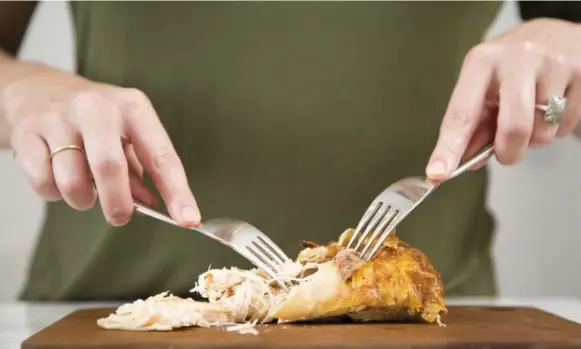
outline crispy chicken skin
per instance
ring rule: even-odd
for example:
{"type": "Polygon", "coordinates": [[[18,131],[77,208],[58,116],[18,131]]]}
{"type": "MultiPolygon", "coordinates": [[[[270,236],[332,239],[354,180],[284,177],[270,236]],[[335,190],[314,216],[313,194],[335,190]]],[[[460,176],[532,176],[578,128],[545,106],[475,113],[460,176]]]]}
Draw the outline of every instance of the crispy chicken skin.
{"type": "Polygon", "coordinates": [[[303,264],[308,262],[320,264],[319,269],[312,277],[310,282],[301,284],[293,288],[280,309],[272,315],[282,321],[293,321],[342,315],[346,315],[355,320],[368,321],[398,321],[420,319],[430,322],[440,322],[440,316],[447,313],[443,298],[444,288],[439,274],[423,253],[398,238],[394,232],[388,238],[374,259],[367,263],[361,260],[351,251],[344,248],[353,234],[353,229],[348,229],[341,236],[338,242],[332,242],[325,247],[312,242],[304,243],[307,247],[299,253],[297,261],[303,264]]]}
{"type": "MultiPolygon", "coordinates": [[[[337,241],[323,246],[313,242],[302,242],[307,247],[299,253],[296,262],[287,264],[279,276],[291,285],[288,295],[260,270],[242,270],[235,268],[210,270],[200,276],[193,290],[208,299],[209,304],[173,296],[165,293],[124,305],[107,318],[99,319],[98,326],[109,329],[136,330],[170,330],[175,328],[195,326],[212,327],[225,326],[236,329],[239,324],[254,324],[274,321],[292,322],[334,317],[347,317],[356,321],[423,321],[442,325],[441,316],[447,313],[443,297],[444,289],[439,274],[424,254],[398,238],[393,232],[373,259],[369,262],[364,262],[351,250],[344,248],[354,232],[348,228],[337,241]]],[[[244,326],[245,333],[254,333],[244,326]]]]}

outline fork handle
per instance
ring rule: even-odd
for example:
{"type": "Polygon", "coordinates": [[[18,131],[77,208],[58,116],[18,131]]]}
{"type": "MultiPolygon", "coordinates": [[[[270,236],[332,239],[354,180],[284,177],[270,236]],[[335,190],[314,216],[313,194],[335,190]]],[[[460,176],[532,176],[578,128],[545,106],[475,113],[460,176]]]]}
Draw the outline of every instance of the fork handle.
{"type": "Polygon", "coordinates": [[[139,213],[153,218],[179,227],[179,224],[170,217],[167,215],[155,210],[136,200],[134,200],[134,210],[139,213]]]}
{"type": "MultiPolygon", "coordinates": [[[[175,226],[183,229],[179,224],[168,215],[151,208],[143,203],[136,200],[134,200],[134,211],[144,215],[175,226]]],[[[225,243],[222,239],[218,238],[213,234],[209,232],[207,226],[201,226],[186,228],[192,230],[206,236],[223,244],[225,243]]]]}
{"type": "Polygon", "coordinates": [[[494,145],[489,145],[480,152],[475,156],[469,160],[465,162],[454,171],[446,180],[447,181],[452,179],[462,174],[475,165],[488,158],[494,154],[494,145]]]}

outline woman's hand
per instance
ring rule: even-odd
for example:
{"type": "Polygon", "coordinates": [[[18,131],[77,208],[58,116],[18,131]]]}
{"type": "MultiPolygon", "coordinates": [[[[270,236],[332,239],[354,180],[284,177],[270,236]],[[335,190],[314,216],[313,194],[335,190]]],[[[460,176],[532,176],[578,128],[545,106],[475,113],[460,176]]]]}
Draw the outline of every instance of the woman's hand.
{"type": "Polygon", "coordinates": [[[151,176],[172,217],[183,226],[197,225],[200,220],[200,215],[181,162],[161,122],[147,97],[141,91],[92,82],[81,77],[43,67],[36,66],[27,68],[31,72],[6,84],[1,95],[0,106],[11,127],[11,144],[15,152],[15,157],[35,191],[46,200],[53,201],[63,199],[76,210],[86,210],[93,206],[98,196],[103,211],[108,222],[115,226],[127,224],[133,212],[133,197],[154,206],[156,198],[146,187],[141,180],[143,169],[151,176]],[[51,156],[57,149],[72,145],[85,151],[72,149],[61,151],[51,156]]]}
{"type": "Polygon", "coordinates": [[[550,144],[554,137],[565,137],[575,128],[581,117],[581,25],[554,19],[539,19],[530,21],[509,32],[485,42],[473,48],[466,57],[458,80],[442,123],[438,141],[430,159],[426,172],[429,178],[436,181],[444,180],[455,170],[464,155],[470,156],[487,144],[494,141],[496,157],[501,164],[517,164],[528,146],[541,147],[550,144]],[[544,122],[544,112],[535,109],[536,104],[546,104],[551,96],[566,97],[567,102],[561,125],[544,122]]]}

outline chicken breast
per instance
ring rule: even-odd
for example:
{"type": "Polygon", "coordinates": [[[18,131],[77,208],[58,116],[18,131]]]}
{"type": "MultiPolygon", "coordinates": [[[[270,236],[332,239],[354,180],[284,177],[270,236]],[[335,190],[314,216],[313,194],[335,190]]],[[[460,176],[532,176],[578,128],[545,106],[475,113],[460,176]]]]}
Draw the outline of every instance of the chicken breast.
{"type": "Polygon", "coordinates": [[[247,326],[274,321],[283,322],[293,322],[335,317],[346,317],[355,321],[423,321],[442,325],[441,317],[447,313],[443,297],[444,289],[439,274],[423,253],[398,238],[394,231],[373,259],[366,263],[352,251],[345,248],[353,233],[353,229],[347,229],[337,242],[332,242],[325,246],[312,242],[303,242],[305,249],[300,252],[295,262],[285,265],[278,276],[291,287],[288,295],[260,269],[244,270],[234,268],[211,270],[201,275],[192,290],[207,299],[207,303],[176,297],[166,293],[123,305],[107,318],[98,320],[98,325],[107,329],[132,330],[163,330],[192,326],[226,326],[233,330],[240,328],[246,333],[255,333],[247,326]]]}
{"type": "Polygon", "coordinates": [[[390,235],[376,256],[366,264],[354,252],[344,248],[352,235],[353,230],[349,229],[343,233],[337,243],[333,242],[327,246],[319,246],[314,243],[307,243],[307,248],[299,253],[297,260],[300,264],[315,263],[320,267],[309,282],[302,283],[293,288],[280,307],[270,315],[284,321],[295,321],[337,316],[347,316],[354,320],[367,321],[405,321],[422,319],[428,322],[441,323],[440,319],[447,311],[443,298],[444,288],[439,274],[423,253],[397,238],[395,232],[390,235]]]}

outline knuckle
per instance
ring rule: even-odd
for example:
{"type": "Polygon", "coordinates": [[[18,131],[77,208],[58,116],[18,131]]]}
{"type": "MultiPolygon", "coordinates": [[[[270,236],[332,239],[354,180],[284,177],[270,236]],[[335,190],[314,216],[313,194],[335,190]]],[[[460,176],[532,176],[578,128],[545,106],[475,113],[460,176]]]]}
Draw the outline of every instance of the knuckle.
{"type": "Polygon", "coordinates": [[[47,175],[43,174],[29,175],[29,181],[34,191],[42,197],[46,199],[51,199],[49,200],[57,199],[57,196],[55,192],[55,187],[51,177],[47,175]]]}
{"type": "Polygon", "coordinates": [[[59,190],[64,196],[69,197],[73,197],[81,194],[84,189],[84,184],[82,179],[75,175],[71,175],[58,180],[58,186],[59,190]]]}
{"type": "Polygon", "coordinates": [[[556,67],[562,69],[568,68],[571,67],[572,69],[572,65],[569,61],[564,55],[560,53],[556,53],[544,52],[544,55],[545,59],[550,66],[556,67]]]}
{"type": "Polygon", "coordinates": [[[139,103],[148,102],[149,100],[146,94],[142,91],[136,88],[124,88],[122,93],[126,101],[131,102],[139,103]]]}
{"type": "Polygon", "coordinates": [[[469,126],[471,122],[471,117],[469,112],[465,110],[459,109],[451,109],[448,113],[442,125],[443,128],[446,128],[450,127],[455,128],[463,128],[469,126]]]}
{"type": "Polygon", "coordinates": [[[96,160],[94,166],[94,171],[100,175],[108,177],[118,176],[124,172],[127,165],[125,159],[118,156],[109,155],[105,155],[96,160]]]}
{"type": "Polygon", "coordinates": [[[16,137],[33,132],[38,129],[37,121],[35,118],[31,117],[24,117],[14,124],[12,131],[12,137],[16,137]]]}
{"type": "Polygon", "coordinates": [[[109,223],[114,226],[121,226],[127,224],[131,217],[133,213],[133,207],[130,205],[115,205],[109,209],[107,215],[107,219],[109,223]]]}
{"type": "Polygon", "coordinates": [[[44,194],[49,194],[52,188],[52,183],[45,177],[33,177],[31,180],[31,184],[35,192],[42,196],[46,195],[44,194]]]}
{"type": "Polygon", "coordinates": [[[94,207],[97,198],[94,194],[92,195],[77,201],[75,204],[75,208],[80,211],[86,211],[94,207]]]}
{"type": "Polygon", "coordinates": [[[505,143],[505,147],[497,147],[496,156],[498,162],[504,165],[514,165],[520,162],[523,154],[521,150],[511,147],[507,147],[505,143]]]}
{"type": "Polygon", "coordinates": [[[537,146],[547,146],[551,144],[553,137],[545,132],[536,132],[531,136],[530,143],[537,146]]]}
{"type": "Polygon", "coordinates": [[[150,104],[149,98],[147,96],[144,92],[138,89],[134,88],[124,88],[121,93],[121,98],[123,102],[124,107],[130,116],[131,112],[139,109],[150,104]]]}
{"type": "Polygon", "coordinates": [[[441,134],[440,138],[437,144],[436,148],[433,153],[432,158],[437,159],[459,159],[461,156],[465,148],[462,136],[461,138],[450,134],[441,134]]]}
{"type": "Polygon", "coordinates": [[[454,159],[458,157],[460,152],[459,148],[454,148],[452,145],[448,144],[444,144],[439,147],[434,153],[436,154],[435,157],[438,158],[450,159],[450,158],[454,159]]]}
{"type": "Polygon", "coordinates": [[[89,105],[102,104],[105,100],[105,96],[100,91],[89,89],[81,91],[75,92],[71,99],[74,106],[81,105],[89,105]]]}
{"type": "Polygon", "coordinates": [[[474,46],[467,54],[465,60],[468,62],[472,62],[483,63],[488,65],[492,64],[497,61],[502,54],[504,50],[503,46],[497,44],[489,43],[485,43],[474,46]]]}
{"type": "Polygon", "coordinates": [[[503,165],[513,165],[517,164],[520,160],[520,157],[513,155],[510,154],[506,155],[502,153],[499,153],[497,157],[500,164],[501,163],[503,165]]]}
{"type": "Polygon", "coordinates": [[[55,112],[47,112],[40,115],[40,119],[43,125],[43,126],[52,125],[62,125],[63,123],[63,116],[61,113],[55,112]]]}
{"type": "Polygon", "coordinates": [[[515,122],[501,129],[501,134],[507,139],[519,141],[527,139],[530,136],[531,130],[527,123],[519,123],[515,122]]]}
{"type": "Polygon", "coordinates": [[[516,53],[522,56],[537,55],[539,55],[541,52],[535,43],[529,40],[527,40],[520,42],[516,43],[513,47],[516,53]]]}
{"type": "Polygon", "coordinates": [[[181,163],[179,158],[171,146],[161,147],[154,155],[153,158],[153,164],[154,168],[158,169],[162,169],[166,167],[175,167],[180,165],[181,163]]]}
{"type": "Polygon", "coordinates": [[[512,68],[516,64],[525,64],[530,69],[537,69],[541,67],[548,62],[552,62],[555,55],[550,54],[536,45],[536,44],[530,41],[525,41],[515,45],[513,48],[510,57],[512,63],[508,65],[512,68]]]}

